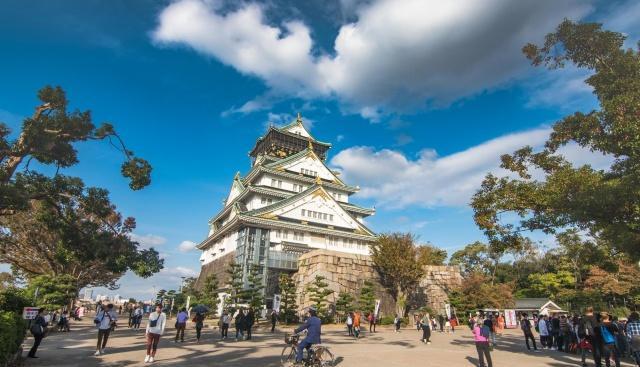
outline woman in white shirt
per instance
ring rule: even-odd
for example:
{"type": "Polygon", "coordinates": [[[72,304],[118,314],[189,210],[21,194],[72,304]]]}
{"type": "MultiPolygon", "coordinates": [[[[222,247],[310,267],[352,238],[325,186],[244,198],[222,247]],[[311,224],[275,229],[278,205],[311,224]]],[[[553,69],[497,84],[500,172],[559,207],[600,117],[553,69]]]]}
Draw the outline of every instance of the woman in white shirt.
{"type": "Polygon", "coordinates": [[[166,324],[166,315],[162,311],[162,307],[161,303],[156,305],[156,310],[149,315],[146,331],[147,349],[146,356],[144,360],[145,362],[150,363],[154,362],[154,359],[159,341],[160,338],[164,331],[166,324]]]}

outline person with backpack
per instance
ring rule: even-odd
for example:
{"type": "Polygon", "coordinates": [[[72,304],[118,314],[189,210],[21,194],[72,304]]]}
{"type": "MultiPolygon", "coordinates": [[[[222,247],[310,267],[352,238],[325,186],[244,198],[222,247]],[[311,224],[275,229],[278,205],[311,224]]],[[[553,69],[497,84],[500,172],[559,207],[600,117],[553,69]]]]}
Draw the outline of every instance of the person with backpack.
{"type": "Polygon", "coordinates": [[[37,350],[46,333],[48,324],[45,318],[45,308],[40,308],[37,315],[31,324],[30,331],[34,338],[34,343],[27,356],[30,358],[38,358],[36,355],[37,350]]]}
{"type": "Polygon", "coordinates": [[[616,367],[620,367],[620,353],[618,348],[616,344],[616,338],[619,332],[618,326],[612,322],[612,317],[606,313],[603,312],[601,315],[602,323],[600,327],[603,343],[604,348],[603,349],[605,362],[607,367],[610,367],[610,360],[613,355],[614,361],[616,367]]]}
{"type": "Polygon", "coordinates": [[[115,329],[117,320],[117,316],[113,304],[108,304],[107,306],[101,305],[99,310],[98,310],[95,318],[94,323],[98,329],[98,335],[95,356],[98,356],[104,354],[108,339],[111,331],[115,329]]]}
{"type": "Polygon", "coordinates": [[[534,350],[537,351],[537,348],[536,341],[533,334],[530,320],[528,318],[526,313],[521,314],[520,326],[522,331],[523,331],[525,338],[525,342],[528,350],[531,350],[529,343],[529,339],[530,340],[532,341],[534,350]]]}
{"type": "Polygon", "coordinates": [[[431,334],[430,321],[430,315],[426,312],[421,321],[421,325],[423,332],[422,339],[423,343],[427,344],[431,344],[430,339],[431,334]]]}
{"type": "Polygon", "coordinates": [[[631,354],[634,358],[638,367],[640,367],[640,316],[638,312],[632,312],[629,317],[627,323],[625,327],[626,334],[631,351],[631,354]]]}
{"type": "Polygon", "coordinates": [[[587,307],[585,313],[581,319],[578,329],[578,336],[581,340],[580,344],[582,365],[583,367],[587,367],[585,359],[586,357],[586,352],[590,349],[592,353],[596,367],[601,367],[601,360],[604,346],[602,338],[599,318],[593,313],[593,307],[587,307]]]}
{"type": "Polygon", "coordinates": [[[158,345],[160,338],[164,331],[166,324],[166,314],[162,310],[162,304],[158,303],[155,308],[155,311],[150,314],[149,317],[146,329],[146,356],[144,360],[145,363],[153,363],[156,355],[158,345]]]}
{"type": "Polygon", "coordinates": [[[482,318],[478,316],[476,322],[474,323],[473,330],[474,339],[478,356],[479,363],[479,367],[493,367],[490,352],[490,336],[491,332],[489,327],[485,324],[483,324],[482,318]],[[487,365],[485,366],[485,360],[486,358],[487,365]]]}

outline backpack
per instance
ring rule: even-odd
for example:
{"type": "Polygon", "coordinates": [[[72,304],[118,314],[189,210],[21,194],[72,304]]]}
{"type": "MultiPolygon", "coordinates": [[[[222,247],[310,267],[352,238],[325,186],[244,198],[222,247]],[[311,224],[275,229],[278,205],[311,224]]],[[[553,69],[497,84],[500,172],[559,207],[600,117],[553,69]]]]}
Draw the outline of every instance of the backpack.
{"type": "Polygon", "coordinates": [[[601,326],[601,331],[604,344],[613,344],[615,343],[615,339],[613,335],[606,326],[601,326]]]}
{"type": "Polygon", "coordinates": [[[484,325],[480,328],[480,335],[486,338],[490,338],[491,334],[490,328],[488,326],[484,325]]]}

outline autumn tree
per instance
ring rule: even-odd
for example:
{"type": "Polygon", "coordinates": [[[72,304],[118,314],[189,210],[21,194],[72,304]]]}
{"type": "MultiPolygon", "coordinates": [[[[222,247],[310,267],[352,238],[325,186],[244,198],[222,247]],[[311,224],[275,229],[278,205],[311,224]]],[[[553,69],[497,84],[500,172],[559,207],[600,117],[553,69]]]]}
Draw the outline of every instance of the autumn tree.
{"type": "Polygon", "coordinates": [[[129,186],[136,191],[150,184],[151,167],[147,161],[135,156],[133,152],[126,147],[123,140],[110,123],[103,123],[99,126],[94,125],[90,111],[69,111],[66,95],[61,87],[46,86],[38,91],[38,97],[41,102],[32,116],[24,119],[22,127],[15,140],[10,139],[11,129],[0,121],[0,215],[9,215],[26,208],[30,199],[39,199],[43,193],[15,178],[21,165],[30,170],[29,162],[34,161],[44,165],[52,165],[58,168],[67,168],[79,162],[75,144],[89,140],[106,140],[123,154],[124,162],[121,167],[122,175],[130,179],[129,186]]]}
{"type": "Polygon", "coordinates": [[[280,315],[280,319],[286,323],[290,322],[295,320],[295,316],[297,308],[296,299],[296,287],[295,283],[290,274],[281,273],[279,277],[279,289],[281,297],[280,315]]]}
{"type": "Polygon", "coordinates": [[[102,286],[115,289],[117,280],[129,270],[142,277],[149,277],[163,268],[163,261],[154,249],[141,249],[138,244],[129,237],[136,225],[134,218],[123,218],[110,201],[107,190],[85,186],[80,179],[59,175],[49,178],[32,172],[18,175],[17,182],[40,193],[39,199],[30,200],[26,208],[11,215],[0,216],[0,227],[4,229],[0,234],[0,262],[8,263],[28,279],[40,276],[56,277],[66,275],[72,277],[77,291],[86,286],[102,286]]]}
{"type": "Polygon", "coordinates": [[[611,302],[615,304],[622,300],[631,299],[640,294],[640,285],[638,281],[640,278],[640,272],[638,265],[625,261],[618,261],[614,270],[606,270],[597,266],[593,266],[590,271],[585,283],[586,288],[602,294],[611,302]]]}
{"type": "Polygon", "coordinates": [[[450,303],[457,311],[466,313],[486,308],[494,308],[501,309],[513,307],[514,303],[512,284],[491,284],[488,280],[487,275],[480,273],[472,273],[464,279],[460,286],[450,291],[448,295],[450,303]]]}
{"type": "Polygon", "coordinates": [[[392,233],[380,235],[370,248],[374,269],[378,275],[381,283],[387,290],[396,303],[396,313],[403,316],[406,314],[406,310],[409,298],[415,290],[425,273],[424,266],[420,261],[418,248],[415,243],[414,238],[411,234],[392,233]]]}
{"type": "MultiPolygon", "coordinates": [[[[489,238],[503,237],[517,240],[523,231],[540,230],[550,234],[570,227],[587,231],[591,237],[626,254],[636,262],[640,256],[640,148],[640,57],[638,51],[623,48],[624,35],[602,29],[601,25],[593,23],[577,24],[565,19],[554,32],[548,34],[542,46],[527,44],[522,50],[534,66],[544,65],[552,69],[562,67],[567,63],[593,73],[586,81],[599,101],[599,108],[586,113],[576,112],[556,122],[544,148],[538,151],[528,145],[511,154],[502,156],[502,168],[510,172],[510,176],[498,177],[492,174],[487,175],[472,201],[475,221],[489,238]],[[613,164],[605,170],[586,165],[577,166],[568,161],[559,153],[561,148],[569,144],[575,144],[587,150],[612,157],[613,164]],[[507,213],[515,214],[521,218],[519,222],[499,220],[507,213]]],[[[514,242],[506,241],[506,246],[513,246],[514,242]]]]}
{"type": "Polygon", "coordinates": [[[444,265],[444,263],[447,258],[447,251],[439,248],[431,244],[424,244],[419,246],[418,247],[418,255],[420,263],[426,265],[444,265]]]}

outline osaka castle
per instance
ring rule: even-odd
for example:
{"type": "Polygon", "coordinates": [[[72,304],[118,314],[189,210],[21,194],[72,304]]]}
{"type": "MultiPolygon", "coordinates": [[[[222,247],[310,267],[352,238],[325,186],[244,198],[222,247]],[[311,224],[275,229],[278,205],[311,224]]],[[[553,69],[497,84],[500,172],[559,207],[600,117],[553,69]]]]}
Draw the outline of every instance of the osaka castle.
{"type": "Polygon", "coordinates": [[[245,286],[250,269],[257,264],[263,280],[264,295],[268,303],[277,289],[278,278],[281,272],[292,273],[298,269],[298,256],[317,249],[322,249],[354,254],[369,255],[369,244],[375,240],[375,234],[365,225],[364,218],[374,214],[375,210],[350,203],[350,197],[360,189],[345,183],[337,172],[331,170],[326,164],[327,154],[332,145],[315,139],[304,126],[299,114],[296,120],[284,127],[271,126],[263,136],[258,138],[254,147],[249,153],[251,164],[246,174],[237,173],[231,183],[229,193],[224,200],[222,209],[210,219],[208,237],[197,246],[202,252],[200,259],[202,268],[198,283],[202,283],[208,274],[215,274],[222,280],[230,262],[234,261],[242,266],[245,286]]]}

